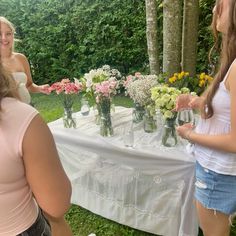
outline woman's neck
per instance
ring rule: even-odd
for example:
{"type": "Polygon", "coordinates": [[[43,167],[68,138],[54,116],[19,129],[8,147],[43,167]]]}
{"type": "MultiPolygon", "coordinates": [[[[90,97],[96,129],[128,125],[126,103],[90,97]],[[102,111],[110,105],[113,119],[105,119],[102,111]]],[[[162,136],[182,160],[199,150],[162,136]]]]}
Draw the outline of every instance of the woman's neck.
{"type": "Polygon", "coordinates": [[[1,57],[4,61],[5,60],[11,59],[11,58],[13,54],[14,53],[10,50],[11,51],[2,51],[1,53],[1,57]]]}

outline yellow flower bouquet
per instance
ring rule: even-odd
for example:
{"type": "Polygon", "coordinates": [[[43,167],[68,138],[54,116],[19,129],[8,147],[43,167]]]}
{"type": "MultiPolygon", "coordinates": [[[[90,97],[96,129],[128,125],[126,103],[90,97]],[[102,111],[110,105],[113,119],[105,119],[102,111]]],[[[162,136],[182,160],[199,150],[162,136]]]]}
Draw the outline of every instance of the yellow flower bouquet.
{"type": "Polygon", "coordinates": [[[166,82],[169,86],[178,88],[179,89],[186,87],[192,92],[194,92],[198,95],[199,95],[205,91],[205,90],[212,81],[213,79],[212,77],[204,73],[199,74],[195,77],[191,77],[188,72],[185,72],[183,71],[179,73],[174,73],[174,75],[169,78],[168,77],[166,82]]]}

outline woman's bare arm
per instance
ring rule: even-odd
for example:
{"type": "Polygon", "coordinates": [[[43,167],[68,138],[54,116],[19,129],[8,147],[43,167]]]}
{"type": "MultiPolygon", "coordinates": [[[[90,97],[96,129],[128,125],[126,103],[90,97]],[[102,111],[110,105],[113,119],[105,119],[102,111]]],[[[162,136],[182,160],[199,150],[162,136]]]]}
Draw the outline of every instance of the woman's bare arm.
{"type": "Polygon", "coordinates": [[[216,135],[199,134],[192,131],[189,127],[185,126],[183,126],[177,127],[177,131],[181,137],[185,138],[191,141],[192,142],[215,149],[221,150],[223,151],[236,153],[236,147],[235,143],[236,137],[236,62],[232,67],[229,73],[227,80],[227,86],[229,91],[231,104],[231,129],[229,133],[228,134],[216,135]]]}
{"type": "Polygon", "coordinates": [[[29,92],[36,93],[43,93],[48,94],[47,89],[50,86],[47,84],[41,85],[37,85],[33,82],[30,68],[30,64],[29,64],[28,60],[25,55],[18,53],[16,55],[18,59],[23,66],[24,68],[24,72],[26,73],[27,77],[27,81],[26,86],[29,91],[29,92]]]}
{"type": "Polygon", "coordinates": [[[34,195],[40,207],[49,215],[56,218],[63,216],[70,206],[71,189],[71,185],[69,180],[65,173],[60,161],[58,155],[53,137],[48,127],[38,114],[32,121],[29,126],[25,134],[23,142],[23,158],[25,166],[26,177],[34,195]]]}

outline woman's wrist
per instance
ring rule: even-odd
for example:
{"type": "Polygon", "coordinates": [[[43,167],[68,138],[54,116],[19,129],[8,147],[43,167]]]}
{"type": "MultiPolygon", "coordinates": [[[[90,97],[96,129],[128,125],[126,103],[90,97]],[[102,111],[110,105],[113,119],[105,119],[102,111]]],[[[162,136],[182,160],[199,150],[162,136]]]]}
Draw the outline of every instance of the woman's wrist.
{"type": "Polygon", "coordinates": [[[191,129],[187,131],[185,137],[186,140],[190,141],[191,137],[190,137],[193,131],[192,129],[191,129]]]}

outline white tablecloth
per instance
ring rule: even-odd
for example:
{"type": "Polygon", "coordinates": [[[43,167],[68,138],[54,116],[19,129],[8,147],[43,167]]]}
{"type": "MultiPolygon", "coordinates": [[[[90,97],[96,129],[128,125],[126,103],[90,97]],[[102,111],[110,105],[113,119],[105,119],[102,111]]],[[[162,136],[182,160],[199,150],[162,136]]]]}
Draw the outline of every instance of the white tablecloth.
{"type": "Polygon", "coordinates": [[[194,192],[194,165],[195,161],[192,156],[187,154],[183,145],[179,145],[174,148],[165,148],[160,145],[160,139],[157,132],[153,134],[144,133],[141,124],[135,127],[135,148],[128,148],[124,146],[122,135],[124,129],[131,120],[131,109],[120,107],[116,107],[116,111],[112,115],[113,119],[114,137],[101,137],[99,134],[99,126],[95,125],[93,113],[83,117],[77,112],[77,129],[69,129],[63,128],[62,119],[49,123],[49,126],[54,136],[60,157],[63,165],[72,183],[73,190],[72,197],[72,203],[79,205],[95,213],[125,225],[159,235],[172,236],[196,236],[198,231],[198,227],[194,203],[193,190],[194,192]]]}

